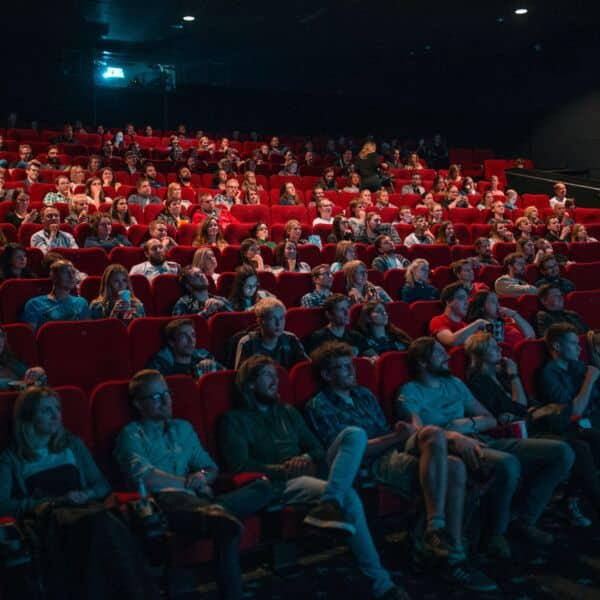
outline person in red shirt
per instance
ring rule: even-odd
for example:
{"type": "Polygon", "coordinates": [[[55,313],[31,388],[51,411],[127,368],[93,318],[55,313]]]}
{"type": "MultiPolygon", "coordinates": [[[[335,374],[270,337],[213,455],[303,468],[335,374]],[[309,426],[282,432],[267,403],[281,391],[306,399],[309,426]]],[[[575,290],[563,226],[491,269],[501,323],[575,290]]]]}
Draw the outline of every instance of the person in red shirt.
{"type": "Polygon", "coordinates": [[[430,320],[429,328],[431,336],[435,337],[442,345],[449,347],[462,345],[470,335],[478,331],[487,329],[488,323],[485,319],[477,319],[468,325],[465,321],[468,308],[468,291],[459,281],[446,286],[442,291],[440,298],[444,306],[444,312],[430,320]]]}
{"type": "Polygon", "coordinates": [[[483,290],[473,296],[467,312],[466,321],[469,323],[482,318],[492,325],[491,333],[498,343],[504,343],[513,348],[516,343],[524,339],[535,339],[535,333],[533,328],[517,311],[500,305],[496,293],[489,290],[483,290]]]}

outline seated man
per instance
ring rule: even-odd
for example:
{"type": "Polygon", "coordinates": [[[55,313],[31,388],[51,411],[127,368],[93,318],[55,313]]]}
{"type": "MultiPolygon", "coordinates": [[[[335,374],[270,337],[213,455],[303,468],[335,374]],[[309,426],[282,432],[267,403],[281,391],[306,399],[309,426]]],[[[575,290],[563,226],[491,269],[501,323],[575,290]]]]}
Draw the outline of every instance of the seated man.
{"type": "Polygon", "coordinates": [[[539,271],[542,276],[542,278],[535,282],[536,289],[545,284],[551,284],[554,286],[559,288],[564,295],[565,295],[575,290],[575,286],[573,282],[560,276],[560,270],[558,262],[553,253],[542,257],[538,264],[539,271]]]}
{"type": "Polygon", "coordinates": [[[48,192],[44,197],[42,202],[46,205],[52,205],[56,203],[63,203],[68,204],[71,194],[70,181],[68,175],[58,175],[55,180],[56,192],[48,192]]]}
{"type": "Polygon", "coordinates": [[[188,538],[213,538],[215,543],[216,575],[223,597],[239,600],[243,597],[238,545],[243,526],[239,519],[249,516],[269,504],[272,496],[271,487],[267,479],[259,479],[235,491],[216,497],[211,487],[218,474],[218,467],[202,446],[190,422],[172,418],[172,401],[166,381],[157,371],[143,370],[134,375],[129,384],[129,397],[139,416],[139,420],[129,423],[118,436],[114,457],[131,488],[138,489],[141,483],[152,494],[165,517],[171,530],[188,538]]]}
{"type": "Polygon", "coordinates": [[[394,244],[401,244],[401,240],[395,228],[389,223],[383,223],[380,215],[376,212],[368,212],[365,218],[365,224],[360,224],[357,229],[355,235],[355,241],[358,243],[373,244],[378,236],[383,234],[389,236],[394,244]]]}
{"type": "Polygon", "coordinates": [[[372,260],[372,267],[382,272],[395,268],[405,269],[410,263],[410,261],[395,251],[395,245],[389,235],[382,234],[377,236],[374,242],[375,249],[378,255],[372,260]]]}
{"type": "Polygon", "coordinates": [[[256,305],[255,311],[258,328],[241,337],[237,346],[234,369],[238,369],[243,362],[252,355],[257,354],[268,356],[285,368],[288,369],[297,363],[308,359],[301,342],[295,334],[285,331],[285,307],[283,303],[274,297],[261,299],[256,305]]]}
{"type": "Polygon", "coordinates": [[[163,376],[180,374],[189,375],[197,379],[201,378],[204,374],[217,371],[223,368],[209,351],[203,348],[196,348],[196,334],[194,324],[191,319],[175,319],[168,322],[163,332],[166,345],[150,359],[147,368],[154,369],[160,372],[163,376]]]}
{"type": "Polygon", "coordinates": [[[390,427],[377,399],[369,389],[357,385],[352,358],[354,352],[349,345],[338,342],[326,342],[312,354],[313,366],[323,382],[323,389],[307,403],[305,410],[306,420],[324,446],[328,448],[346,427],[354,427],[363,429],[368,439],[363,461],[363,468],[378,481],[406,497],[413,497],[419,482],[425,499],[426,531],[418,546],[428,555],[449,559],[449,568],[444,570],[445,578],[475,591],[491,591],[498,587],[484,575],[464,565],[466,558],[462,542],[462,520],[466,480],[465,466],[459,458],[447,455],[445,432],[437,427],[426,426],[419,429],[400,420],[390,427]],[[415,451],[410,454],[403,451],[409,437],[415,451]]]}
{"type": "Polygon", "coordinates": [[[274,362],[266,356],[252,356],[242,364],[236,375],[236,383],[238,407],[224,415],[219,437],[221,450],[228,467],[233,472],[256,471],[263,473],[272,481],[276,500],[288,504],[306,504],[315,505],[304,520],[306,524],[326,530],[332,529],[350,536],[349,544],[360,569],[371,582],[374,596],[378,598],[408,599],[408,595],[400,588],[395,587],[388,572],[382,567],[367,524],[362,504],[353,486],[367,443],[366,436],[361,429],[353,427],[343,430],[326,452],[296,409],[291,405],[280,403],[278,396],[278,377],[274,362]]]}
{"type": "Polygon", "coordinates": [[[313,282],[315,288],[313,292],[310,292],[302,296],[301,301],[301,306],[306,308],[322,306],[326,299],[331,296],[331,288],[333,284],[333,279],[329,264],[320,264],[312,269],[311,274],[313,282]]]}
{"type": "Polygon", "coordinates": [[[478,237],[474,243],[475,251],[481,265],[497,265],[499,264],[497,260],[493,258],[492,253],[492,247],[491,243],[489,239],[485,237],[478,237]]]}
{"type": "Polygon", "coordinates": [[[497,278],[495,282],[495,291],[498,296],[503,296],[518,297],[525,294],[537,294],[537,288],[533,285],[528,284],[524,279],[525,273],[525,259],[523,255],[519,253],[514,252],[507,255],[504,259],[503,264],[508,273],[497,278]]]}
{"type": "Polygon", "coordinates": [[[449,450],[460,455],[468,468],[477,478],[489,479],[490,535],[487,544],[487,554],[499,558],[510,558],[510,547],[505,537],[510,522],[512,533],[533,544],[548,546],[553,543],[553,536],[537,528],[535,524],[550,500],[556,486],[567,478],[573,462],[573,453],[566,443],[558,442],[548,445],[547,440],[506,438],[494,439],[481,433],[497,427],[496,419],[480,404],[462,381],[452,375],[448,367],[448,355],[443,346],[433,338],[423,336],[412,343],[408,351],[408,365],[411,381],[401,387],[397,400],[398,414],[416,425],[436,425],[453,434],[449,439],[449,450]],[[515,496],[521,478],[523,483],[515,496]]]}
{"type": "MultiPolygon", "coordinates": [[[[570,416],[580,419],[588,419],[594,428],[600,428],[600,390],[597,382],[600,375],[600,370],[579,360],[581,350],[576,330],[573,326],[567,323],[559,323],[550,326],[547,330],[544,338],[550,358],[540,372],[538,396],[543,403],[553,403],[564,404],[570,407],[570,416]]],[[[596,452],[600,451],[600,446],[596,446],[596,452]]]]}
{"type": "Polygon", "coordinates": [[[406,237],[403,243],[407,247],[417,244],[430,244],[435,243],[435,237],[430,230],[426,218],[422,215],[418,215],[413,220],[414,231],[406,237]]]}
{"type": "Polygon", "coordinates": [[[139,274],[146,276],[150,282],[156,277],[161,274],[169,273],[178,275],[180,271],[180,265],[175,262],[166,260],[166,251],[162,243],[156,239],[149,239],[144,245],[144,253],[147,259],[145,262],[134,265],[130,270],[130,275],[139,274]]]}
{"type": "Polygon", "coordinates": [[[35,331],[45,322],[52,321],[84,320],[91,318],[89,308],[85,298],[71,295],[71,293],[76,286],[75,281],[75,272],[72,262],[64,260],[57,260],[50,266],[50,276],[53,286],[49,294],[31,298],[26,303],[20,320],[31,325],[35,331]]]}
{"type": "Polygon", "coordinates": [[[465,287],[459,281],[445,286],[441,293],[440,299],[444,307],[444,313],[432,318],[429,325],[430,334],[436,338],[440,343],[447,347],[459,346],[463,344],[469,336],[477,331],[485,330],[487,326],[485,319],[478,319],[469,324],[464,321],[468,311],[469,295],[465,287]]]}
{"type": "Polygon", "coordinates": [[[367,344],[365,339],[359,332],[349,328],[350,320],[350,300],[345,296],[341,294],[331,294],[323,304],[323,312],[327,321],[327,325],[313,332],[306,341],[306,348],[309,353],[327,342],[333,341],[344,342],[352,347],[355,355],[360,355],[367,351],[367,344]]]}
{"type": "Polygon", "coordinates": [[[568,323],[575,327],[576,333],[579,335],[585,334],[589,329],[581,315],[574,311],[564,309],[564,295],[559,286],[549,283],[540,286],[538,292],[538,298],[544,309],[538,311],[535,316],[534,325],[537,337],[544,337],[549,327],[557,323],[568,323]]]}
{"type": "Polygon", "coordinates": [[[31,235],[30,246],[39,248],[45,254],[52,249],[61,248],[78,248],[75,238],[70,233],[60,230],[60,213],[58,209],[53,206],[44,206],[41,211],[41,222],[44,228],[31,235]]]}
{"type": "Polygon", "coordinates": [[[130,195],[127,199],[128,204],[137,204],[143,209],[150,204],[161,204],[162,202],[160,198],[152,193],[153,189],[149,177],[140,177],[136,182],[136,193],[130,195]]]}
{"type": "Polygon", "coordinates": [[[161,242],[166,252],[178,244],[173,238],[169,236],[168,229],[168,225],[161,220],[154,220],[149,223],[148,233],[149,232],[150,239],[155,239],[161,242]]]}
{"type": "Polygon", "coordinates": [[[233,311],[232,305],[226,298],[214,295],[209,293],[209,281],[200,268],[188,265],[183,268],[179,277],[179,283],[182,290],[183,294],[177,301],[174,306],[172,312],[173,316],[178,316],[194,314],[199,314],[207,318],[218,312],[229,312],[233,311]]]}

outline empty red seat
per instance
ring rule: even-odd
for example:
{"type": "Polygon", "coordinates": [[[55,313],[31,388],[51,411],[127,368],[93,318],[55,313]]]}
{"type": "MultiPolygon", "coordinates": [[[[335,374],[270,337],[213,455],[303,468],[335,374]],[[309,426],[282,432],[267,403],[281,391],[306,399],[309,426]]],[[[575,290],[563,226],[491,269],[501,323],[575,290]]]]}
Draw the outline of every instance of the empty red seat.
{"type": "Polygon", "coordinates": [[[85,321],[63,321],[47,322],[37,331],[37,341],[40,363],[47,370],[49,384],[53,386],[69,384],[77,385],[88,392],[98,383],[113,378],[128,378],[131,374],[129,340],[125,326],[117,318],[85,321]]]}
{"type": "Polygon", "coordinates": [[[10,279],[0,284],[0,312],[2,323],[12,323],[18,321],[25,304],[32,297],[48,294],[52,287],[50,279],[10,279]]]}
{"type": "Polygon", "coordinates": [[[600,290],[590,290],[588,291],[577,291],[569,293],[566,299],[566,308],[574,311],[581,315],[588,327],[594,329],[600,329],[600,290]]]}

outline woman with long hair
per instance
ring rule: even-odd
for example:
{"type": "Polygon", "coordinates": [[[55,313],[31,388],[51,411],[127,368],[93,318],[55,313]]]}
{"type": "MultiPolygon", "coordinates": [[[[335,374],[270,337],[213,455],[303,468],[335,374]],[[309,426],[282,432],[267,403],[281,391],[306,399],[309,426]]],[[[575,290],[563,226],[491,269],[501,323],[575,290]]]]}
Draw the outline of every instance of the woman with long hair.
{"type": "Polygon", "coordinates": [[[481,290],[474,294],[469,305],[466,318],[466,323],[471,323],[479,319],[485,319],[489,324],[496,340],[507,344],[513,349],[516,343],[524,339],[535,339],[535,333],[533,328],[517,311],[500,305],[496,292],[489,290],[481,290]]]}
{"type": "Polygon", "coordinates": [[[90,312],[93,319],[105,318],[117,318],[123,321],[128,322],[136,318],[145,316],[144,305],[135,295],[127,269],[120,264],[110,264],[105,270],[101,278],[99,296],[90,302],[90,312]]]}
{"type": "Polygon", "coordinates": [[[345,279],[345,285],[346,293],[350,299],[351,304],[363,303],[369,301],[391,302],[393,300],[382,287],[375,285],[368,281],[368,271],[365,263],[359,260],[354,260],[346,263],[343,268],[345,279]]]}
{"type": "Polygon", "coordinates": [[[227,246],[228,242],[226,241],[222,230],[217,219],[213,217],[208,217],[198,225],[196,235],[192,242],[192,247],[216,245],[221,250],[227,246]]]}
{"type": "Polygon", "coordinates": [[[256,303],[261,299],[273,296],[268,292],[260,288],[257,274],[255,269],[249,265],[241,265],[236,268],[235,274],[229,299],[234,311],[241,311],[254,310],[256,303]]]}
{"type": "Polygon", "coordinates": [[[35,274],[30,271],[27,266],[27,254],[26,249],[22,244],[10,242],[6,245],[3,252],[0,256],[0,282],[10,279],[29,279],[35,277],[35,274]]]}
{"type": "Polygon", "coordinates": [[[294,272],[310,272],[311,268],[306,262],[298,261],[297,257],[298,253],[298,249],[296,243],[288,239],[281,242],[276,246],[275,255],[274,266],[279,267],[281,271],[294,272]]]}
{"type": "Polygon", "coordinates": [[[62,422],[61,404],[58,393],[51,388],[32,386],[21,392],[15,403],[12,443],[0,456],[0,514],[28,520],[35,534],[39,556],[39,567],[48,598],[107,598],[158,599],[159,593],[144,563],[142,555],[127,526],[114,513],[103,506],[102,502],[110,492],[110,486],[99,470],[84,442],[65,428],[62,422]]]}
{"type": "Polygon", "coordinates": [[[207,278],[213,280],[216,285],[219,275],[216,271],[218,270],[218,263],[213,250],[210,246],[204,246],[195,251],[192,262],[192,266],[200,269],[207,278]]]}
{"type": "Polygon", "coordinates": [[[412,340],[407,333],[390,323],[385,303],[377,300],[367,302],[362,306],[362,310],[357,324],[357,328],[362,334],[366,340],[368,349],[378,356],[386,352],[393,351],[406,351],[412,340]]]}
{"type": "Polygon", "coordinates": [[[408,303],[424,300],[435,300],[439,299],[439,293],[438,289],[429,283],[429,264],[426,259],[418,258],[411,262],[405,272],[405,283],[401,290],[401,300],[408,303]]]}
{"type": "Polygon", "coordinates": [[[122,196],[119,196],[115,198],[111,207],[110,215],[113,221],[121,224],[127,229],[133,225],[137,224],[137,219],[130,214],[128,202],[126,198],[122,196]]]}

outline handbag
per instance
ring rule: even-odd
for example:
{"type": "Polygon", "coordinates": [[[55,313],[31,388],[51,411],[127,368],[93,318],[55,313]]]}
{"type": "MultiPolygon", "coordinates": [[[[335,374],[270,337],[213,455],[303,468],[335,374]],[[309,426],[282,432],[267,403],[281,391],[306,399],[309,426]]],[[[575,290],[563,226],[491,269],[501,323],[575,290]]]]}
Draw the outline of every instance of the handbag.
{"type": "Polygon", "coordinates": [[[529,430],[534,433],[546,433],[561,434],[567,431],[571,425],[571,413],[570,408],[567,404],[550,403],[539,407],[532,408],[527,415],[527,426],[529,430]]]}

